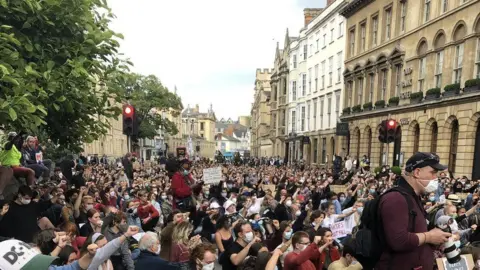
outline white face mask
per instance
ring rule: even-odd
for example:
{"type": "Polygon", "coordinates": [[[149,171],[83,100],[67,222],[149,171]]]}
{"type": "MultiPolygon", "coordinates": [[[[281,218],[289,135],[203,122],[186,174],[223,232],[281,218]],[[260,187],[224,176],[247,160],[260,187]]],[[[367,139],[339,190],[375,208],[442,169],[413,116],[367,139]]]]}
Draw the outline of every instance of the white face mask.
{"type": "Polygon", "coordinates": [[[113,197],[117,194],[113,191],[111,193],[110,191],[110,196],[113,197]]]}
{"type": "Polygon", "coordinates": [[[300,250],[300,251],[304,251],[307,247],[307,245],[301,245],[300,250]]]}
{"type": "Polygon", "coordinates": [[[31,199],[23,199],[22,197],[21,202],[23,205],[28,205],[31,201],[31,199]]]}
{"type": "Polygon", "coordinates": [[[285,203],[285,204],[287,207],[291,207],[292,205],[292,201],[290,200],[285,203]]]}
{"type": "Polygon", "coordinates": [[[297,210],[295,214],[297,217],[301,215],[301,210],[297,210]]]}
{"type": "Polygon", "coordinates": [[[93,205],[87,205],[86,208],[87,211],[93,208],[93,205]]]}
{"type": "Polygon", "coordinates": [[[425,188],[425,193],[430,193],[435,192],[438,188],[438,178],[434,178],[436,179],[428,180],[419,180],[422,181],[429,181],[427,186],[425,188]]]}
{"type": "Polygon", "coordinates": [[[167,198],[167,196],[165,195],[160,197],[164,200],[168,199],[167,198]]]}
{"type": "Polygon", "coordinates": [[[159,255],[161,250],[161,245],[158,245],[158,247],[156,251],[155,250],[155,254],[159,255]]]}
{"type": "Polygon", "coordinates": [[[215,265],[215,264],[213,261],[212,263],[204,265],[203,264],[202,270],[213,270],[215,265]]]}
{"type": "Polygon", "coordinates": [[[253,240],[254,236],[253,232],[249,232],[245,234],[245,242],[249,243],[253,240]]]}

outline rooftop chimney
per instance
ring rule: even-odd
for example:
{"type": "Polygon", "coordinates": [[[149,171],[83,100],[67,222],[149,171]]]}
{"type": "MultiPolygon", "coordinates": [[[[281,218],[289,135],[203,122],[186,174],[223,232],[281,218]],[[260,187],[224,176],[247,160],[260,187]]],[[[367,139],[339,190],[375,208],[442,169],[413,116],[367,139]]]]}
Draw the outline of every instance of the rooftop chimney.
{"type": "Polygon", "coordinates": [[[323,8],[305,8],[304,10],[305,26],[306,26],[317,16],[323,11],[323,8]]]}
{"type": "Polygon", "coordinates": [[[331,5],[331,4],[335,2],[335,0],[327,0],[327,7],[331,5]]]}

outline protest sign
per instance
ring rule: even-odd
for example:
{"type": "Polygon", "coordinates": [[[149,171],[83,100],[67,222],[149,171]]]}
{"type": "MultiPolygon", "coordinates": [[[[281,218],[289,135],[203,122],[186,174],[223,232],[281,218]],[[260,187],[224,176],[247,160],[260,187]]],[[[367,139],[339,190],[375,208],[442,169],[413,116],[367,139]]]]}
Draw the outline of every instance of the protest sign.
{"type": "Polygon", "coordinates": [[[347,236],[347,233],[345,227],[345,223],[344,221],[340,221],[332,224],[330,228],[331,229],[333,238],[336,239],[341,238],[347,236]]]}
{"type": "Polygon", "coordinates": [[[218,184],[222,179],[222,171],[220,167],[214,167],[216,168],[211,168],[203,169],[203,180],[205,184],[218,184]]]}

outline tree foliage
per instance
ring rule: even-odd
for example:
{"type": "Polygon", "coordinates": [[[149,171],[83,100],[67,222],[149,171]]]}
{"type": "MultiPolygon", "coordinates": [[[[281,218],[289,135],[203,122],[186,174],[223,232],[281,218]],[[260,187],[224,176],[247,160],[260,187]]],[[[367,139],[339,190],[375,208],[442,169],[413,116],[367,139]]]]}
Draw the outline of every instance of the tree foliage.
{"type": "Polygon", "coordinates": [[[175,124],[166,117],[162,119],[162,110],[166,115],[169,111],[173,116],[177,116],[183,108],[181,99],[177,94],[173,93],[166,88],[155,75],[144,76],[139,74],[132,73],[122,78],[122,83],[113,85],[111,87],[119,87],[118,92],[124,92],[122,95],[126,97],[130,103],[135,107],[135,112],[140,122],[139,135],[137,139],[148,138],[152,139],[157,135],[160,129],[172,135],[178,134],[178,130],[175,124]]]}
{"type": "Polygon", "coordinates": [[[26,130],[36,134],[42,128],[54,143],[73,150],[79,151],[83,142],[91,142],[107,132],[109,126],[108,119],[116,117],[120,114],[120,109],[110,103],[122,101],[116,88],[99,87],[99,82],[108,79],[110,84],[114,84],[123,77],[130,63],[122,61],[119,57],[117,51],[119,44],[116,40],[123,37],[109,29],[108,24],[114,16],[104,0],[12,0],[8,1],[0,0],[0,122],[3,130],[26,130]],[[103,118],[106,121],[96,121],[103,118]]]}

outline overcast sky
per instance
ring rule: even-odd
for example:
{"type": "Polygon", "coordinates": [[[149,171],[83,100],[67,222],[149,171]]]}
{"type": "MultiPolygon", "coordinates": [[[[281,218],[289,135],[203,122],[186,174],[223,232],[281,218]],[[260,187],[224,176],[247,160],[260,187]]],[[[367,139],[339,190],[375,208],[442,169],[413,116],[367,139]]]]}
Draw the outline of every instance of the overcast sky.
{"type": "Polygon", "coordinates": [[[303,9],[307,7],[325,7],[325,0],[133,0],[108,0],[117,17],[111,26],[114,30],[123,34],[125,38],[121,43],[121,51],[134,62],[133,71],[146,75],[155,74],[172,92],[175,84],[185,107],[200,104],[200,111],[206,111],[211,103],[218,119],[230,117],[234,119],[241,115],[250,115],[256,68],[273,68],[276,41],[282,44],[287,26],[291,35],[296,37],[303,24],[303,9]]]}

